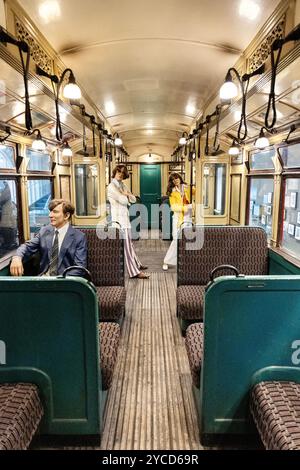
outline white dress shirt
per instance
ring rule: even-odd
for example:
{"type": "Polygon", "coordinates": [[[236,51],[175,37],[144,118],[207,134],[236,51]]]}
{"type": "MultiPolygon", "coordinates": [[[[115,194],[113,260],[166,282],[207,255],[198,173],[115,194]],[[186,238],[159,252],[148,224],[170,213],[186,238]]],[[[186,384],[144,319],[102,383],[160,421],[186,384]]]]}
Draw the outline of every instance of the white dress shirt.
{"type": "Polygon", "coordinates": [[[64,239],[69,227],[69,223],[66,223],[64,226],[58,229],[55,229],[52,243],[53,246],[55,236],[55,232],[58,231],[58,237],[59,253],[64,239]]]}

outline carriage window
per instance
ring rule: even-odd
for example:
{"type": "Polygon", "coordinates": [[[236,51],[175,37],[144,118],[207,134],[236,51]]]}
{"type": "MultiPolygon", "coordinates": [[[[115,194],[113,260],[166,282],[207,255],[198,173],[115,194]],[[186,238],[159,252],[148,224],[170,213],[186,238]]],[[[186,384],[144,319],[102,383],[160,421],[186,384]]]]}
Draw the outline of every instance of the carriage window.
{"type": "Polygon", "coordinates": [[[267,151],[257,152],[250,155],[249,159],[250,167],[251,170],[274,170],[274,165],[273,160],[274,154],[274,150],[269,150],[267,151]]]}
{"type": "Polygon", "coordinates": [[[52,197],[51,179],[28,179],[28,198],[29,212],[30,234],[31,236],[38,232],[42,226],[49,224],[49,211],[48,206],[50,201],[52,197]]]}
{"type": "Polygon", "coordinates": [[[286,178],[284,201],[284,207],[282,217],[282,228],[281,247],[287,250],[297,257],[300,258],[300,185],[300,178],[286,178]]]}
{"type": "Polygon", "coordinates": [[[98,166],[90,164],[75,164],[75,176],[76,198],[76,215],[81,216],[96,216],[99,203],[98,188],[98,166]]]}
{"type": "Polygon", "coordinates": [[[49,154],[36,151],[35,151],[31,149],[27,149],[26,154],[29,160],[28,162],[27,169],[28,172],[50,172],[51,168],[51,157],[49,154]]]}
{"type": "Polygon", "coordinates": [[[226,190],[226,164],[204,164],[204,170],[203,203],[205,211],[205,215],[211,215],[220,216],[225,214],[226,190]]]}
{"type": "Polygon", "coordinates": [[[296,168],[300,168],[300,145],[298,142],[297,144],[291,145],[278,149],[279,152],[283,163],[284,168],[290,168],[288,169],[296,168]]]}
{"type": "Polygon", "coordinates": [[[250,183],[250,196],[248,218],[250,226],[258,226],[263,228],[266,232],[269,239],[272,234],[273,208],[274,182],[273,178],[251,178],[250,183]]]}
{"type": "Polygon", "coordinates": [[[0,257],[3,257],[4,255],[17,248],[19,244],[18,223],[18,214],[17,191],[16,180],[2,179],[0,181],[0,257]]]}
{"type": "Polygon", "coordinates": [[[0,168],[3,169],[15,169],[15,167],[14,148],[10,146],[0,144],[0,168]]]}

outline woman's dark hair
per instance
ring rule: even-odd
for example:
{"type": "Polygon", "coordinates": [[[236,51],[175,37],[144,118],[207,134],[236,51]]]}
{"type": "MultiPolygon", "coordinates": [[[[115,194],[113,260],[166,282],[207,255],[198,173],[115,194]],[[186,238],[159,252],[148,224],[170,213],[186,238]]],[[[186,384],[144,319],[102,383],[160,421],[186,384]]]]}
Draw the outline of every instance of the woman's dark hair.
{"type": "Polygon", "coordinates": [[[169,177],[168,185],[167,190],[167,195],[170,196],[174,187],[175,187],[174,180],[179,178],[181,183],[181,184],[185,184],[182,177],[179,173],[171,173],[169,177]]]}
{"type": "Polygon", "coordinates": [[[119,172],[123,174],[123,178],[124,180],[129,178],[129,173],[127,168],[126,165],[122,164],[119,164],[113,169],[112,173],[112,177],[115,178],[117,172],[119,172]]]}
{"type": "Polygon", "coordinates": [[[64,215],[70,214],[70,217],[74,214],[75,210],[75,209],[74,205],[70,202],[66,200],[62,199],[54,199],[50,201],[49,206],[48,206],[50,211],[51,211],[56,207],[61,204],[62,204],[62,207],[64,215]]]}

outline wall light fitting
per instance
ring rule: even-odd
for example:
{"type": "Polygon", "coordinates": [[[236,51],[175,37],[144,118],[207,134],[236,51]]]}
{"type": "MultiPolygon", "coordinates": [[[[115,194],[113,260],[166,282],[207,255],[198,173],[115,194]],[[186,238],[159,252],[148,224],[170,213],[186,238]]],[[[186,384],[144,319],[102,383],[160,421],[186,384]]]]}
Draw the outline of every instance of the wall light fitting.
{"type": "Polygon", "coordinates": [[[34,129],[34,130],[30,132],[27,132],[24,134],[30,136],[36,134],[35,139],[32,144],[32,149],[36,150],[37,151],[41,151],[41,152],[45,151],[47,146],[46,142],[43,138],[39,129],[34,129]]]}

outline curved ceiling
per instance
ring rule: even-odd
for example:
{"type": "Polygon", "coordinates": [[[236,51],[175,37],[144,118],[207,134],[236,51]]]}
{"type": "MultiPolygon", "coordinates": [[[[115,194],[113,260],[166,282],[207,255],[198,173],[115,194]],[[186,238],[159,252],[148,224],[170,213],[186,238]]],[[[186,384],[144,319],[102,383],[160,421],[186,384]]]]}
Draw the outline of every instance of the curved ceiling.
{"type": "Polygon", "coordinates": [[[148,152],[150,147],[158,155],[170,156],[182,132],[188,130],[203,108],[206,101],[222,82],[228,68],[233,65],[278,4],[279,0],[251,0],[260,6],[260,12],[255,20],[240,16],[239,9],[242,0],[151,0],[112,0],[108,2],[96,0],[18,0],[21,5],[60,56],[65,64],[73,69],[77,79],[113,128],[122,136],[125,146],[130,155],[137,157],[148,152]],[[48,4],[48,17],[45,8],[48,4]]]}

